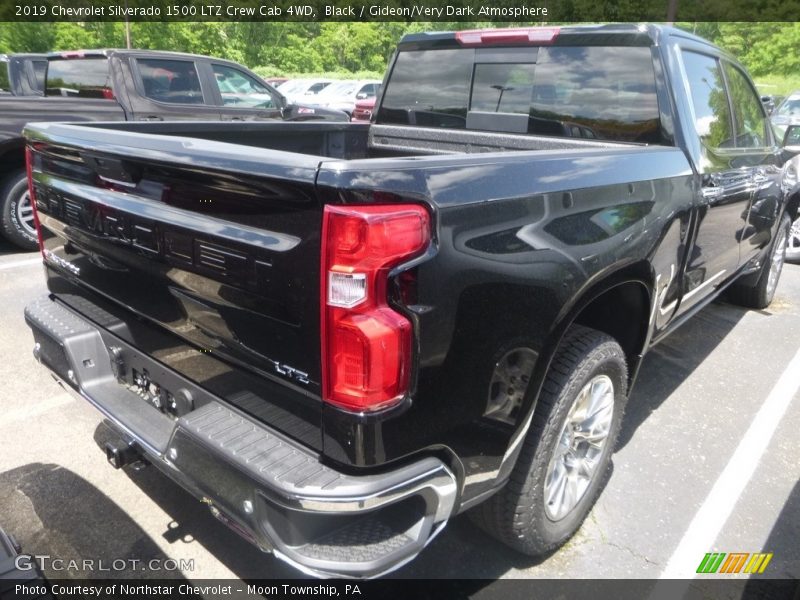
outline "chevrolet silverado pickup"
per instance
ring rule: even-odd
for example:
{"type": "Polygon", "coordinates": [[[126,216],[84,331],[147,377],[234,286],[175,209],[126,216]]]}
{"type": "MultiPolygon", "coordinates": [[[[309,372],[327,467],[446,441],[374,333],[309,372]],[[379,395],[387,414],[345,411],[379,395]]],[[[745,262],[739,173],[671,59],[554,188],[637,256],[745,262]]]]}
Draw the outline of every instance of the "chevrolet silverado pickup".
{"type": "Polygon", "coordinates": [[[25,72],[38,86],[37,98],[0,97],[0,235],[23,249],[35,250],[37,246],[34,218],[25,178],[23,128],[29,121],[137,121],[192,120],[248,121],[259,120],[323,120],[348,121],[347,115],[340,111],[289,103],[273,88],[241,65],[217,58],[177,53],[136,50],[86,50],[53,53],[39,58],[27,57],[28,65],[23,64],[23,58],[11,57],[10,73],[16,74],[14,81],[21,82],[25,72]]]}
{"type": "Polygon", "coordinates": [[[49,294],[28,306],[25,315],[35,339],[34,355],[65,386],[98,408],[116,432],[105,453],[114,467],[149,462],[208,505],[214,515],[252,543],[309,574],[373,578],[411,561],[456,514],[468,511],[483,529],[522,553],[537,555],[555,550],[576,532],[604,486],[628,396],[645,352],[725,290],[733,301],[756,308],[770,305],[783,265],[787,228],[784,165],[794,151],[776,140],[750,78],[733,58],[693,34],[661,26],[609,25],[410,34],[403,38],[389,67],[372,123],[150,123],[29,124],[25,130],[29,176],[49,294]]]}

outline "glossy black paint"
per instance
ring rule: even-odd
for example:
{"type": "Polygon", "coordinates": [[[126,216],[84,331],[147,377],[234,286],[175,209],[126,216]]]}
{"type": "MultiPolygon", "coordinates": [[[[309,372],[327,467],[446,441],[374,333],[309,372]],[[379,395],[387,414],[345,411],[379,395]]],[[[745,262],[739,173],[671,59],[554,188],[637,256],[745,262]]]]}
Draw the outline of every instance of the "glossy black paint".
{"type": "MultiPolygon", "coordinates": [[[[128,322],[133,314],[175,347],[200,349],[231,371],[260,377],[274,390],[283,387],[281,408],[292,413],[293,424],[270,423],[307,443],[298,430],[314,430],[326,459],[350,467],[377,467],[421,452],[438,453],[459,473],[464,507],[486,496],[508,477],[526,433],[541,383],[560,338],[571,323],[580,322],[609,332],[624,344],[632,381],[645,351],[759,260],[769,247],[784,200],[780,190],[781,152],[776,146],[752,152],[717,153],[712,160],[694,130],[680,63],[680,47],[698,48],[717,57],[722,53],[699,39],[670,29],[619,26],[574,35],[573,43],[651,45],[662,127],[675,146],[648,146],[533,138],[529,150],[451,153],[475,133],[452,134],[438,151],[405,151],[378,145],[381,129],[362,125],[261,123],[244,126],[208,124],[33,125],[25,132],[36,157],[34,172],[48,251],[51,292],[61,296],[67,280],[70,293],[95,303],[99,295],[128,322]],[[425,255],[395,269],[394,278],[408,271],[415,282],[415,298],[404,300],[398,283],[391,300],[415,325],[413,390],[400,405],[381,414],[355,416],[319,402],[319,258],[322,206],[327,203],[420,202],[430,209],[434,226],[433,243],[425,255]],[[494,349],[520,337],[539,354],[532,384],[514,425],[485,417],[486,395],[476,387],[494,349]],[[701,190],[712,178],[725,190],[710,203],[701,190]],[[310,384],[298,382],[286,367],[308,373],[310,384]],[[259,279],[258,262],[269,263],[267,279],[259,279]],[[98,225],[107,210],[119,224],[98,225]],[[225,268],[210,271],[203,257],[225,268]]],[[[400,48],[453,44],[447,33],[429,37],[417,36],[400,48]]],[[[266,406],[275,403],[268,389],[256,395],[266,406]]],[[[504,145],[513,148],[520,136],[506,136],[504,145]]]]}

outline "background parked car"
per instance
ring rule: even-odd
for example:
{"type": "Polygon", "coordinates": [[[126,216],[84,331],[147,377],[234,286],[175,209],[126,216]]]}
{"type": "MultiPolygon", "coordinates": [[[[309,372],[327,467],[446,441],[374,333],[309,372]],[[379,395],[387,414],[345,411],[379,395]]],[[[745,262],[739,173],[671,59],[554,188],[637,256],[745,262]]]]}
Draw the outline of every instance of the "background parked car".
{"type": "Polygon", "coordinates": [[[265,82],[273,86],[274,87],[276,87],[288,81],[289,81],[289,79],[284,77],[274,77],[270,78],[265,78],[265,82]]]}
{"type": "Polygon", "coordinates": [[[353,114],[357,100],[374,99],[380,89],[381,81],[373,80],[344,80],[332,84],[319,93],[312,101],[315,106],[344,111],[349,116],[353,114]]]}
{"type": "Polygon", "coordinates": [[[291,79],[278,86],[278,91],[286,97],[289,102],[295,102],[308,103],[313,100],[315,96],[333,82],[329,79],[291,79]]]}
{"type": "Polygon", "coordinates": [[[373,113],[377,98],[377,95],[370,98],[362,100],[357,100],[351,118],[351,122],[370,122],[373,113]]]}
{"type": "Polygon", "coordinates": [[[800,124],[800,90],[793,92],[778,105],[771,115],[771,121],[776,131],[779,135],[779,139],[782,138],[788,126],[794,124],[800,124]]]}
{"type": "Polygon", "coordinates": [[[23,249],[35,250],[37,246],[34,215],[25,174],[23,128],[26,123],[48,121],[174,121],[179,120],[212,121],[305,120],[317,119],[347,121],[348,117],[342,112],[288,102],[273,88],[252,72],[237,63],[206,56],[145,50],[108,50],[96,49],[47,54],[46,80],[43,84],[44,97],[19,98],[10,94],[0,98],[0,235],[23,249]]]}

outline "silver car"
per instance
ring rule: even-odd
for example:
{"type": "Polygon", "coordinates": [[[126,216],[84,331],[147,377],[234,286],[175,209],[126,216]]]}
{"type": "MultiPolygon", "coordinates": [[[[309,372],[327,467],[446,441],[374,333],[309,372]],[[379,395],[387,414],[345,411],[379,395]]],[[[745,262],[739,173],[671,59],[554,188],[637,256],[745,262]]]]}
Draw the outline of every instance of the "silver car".
{"type": "Polygon", "coordinates": [[[783,139],[787,126],[795,124],[800,124],[800,91],[795,91],[786,98],[780,104],[771,114],[770,119],[779,139],[783,139]]]}

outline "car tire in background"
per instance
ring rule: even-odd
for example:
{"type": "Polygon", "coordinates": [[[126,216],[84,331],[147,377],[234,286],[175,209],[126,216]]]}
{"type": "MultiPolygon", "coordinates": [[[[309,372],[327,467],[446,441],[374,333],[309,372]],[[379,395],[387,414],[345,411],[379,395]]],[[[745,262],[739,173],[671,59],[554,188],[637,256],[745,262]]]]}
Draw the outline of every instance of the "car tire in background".
{"type": "Polygon", "coordinates": [[[22,249],[31,251],[38,249],[38,241],[35,226],[33,210],[28,189],[28,184],[25,170],[20,170],[13,173],[5,178],[0,186],[0,232],[8,241],[22,249]]]}
{"type": "Polygon", "coordinates": [[[545,554],[561,546],[575,533],[589,513],[608,479],[609,468],[627,399],[628,376],[625,355],[618,343],[608,335],[586,327],[573,324],[562,340],[545,378],[530,428],[525,437],[519,458],[506,485],[493,496],[471,511],[472,520],[491,535],[519,552],[533,556],[545,554]]]}

